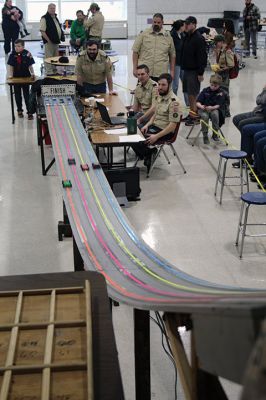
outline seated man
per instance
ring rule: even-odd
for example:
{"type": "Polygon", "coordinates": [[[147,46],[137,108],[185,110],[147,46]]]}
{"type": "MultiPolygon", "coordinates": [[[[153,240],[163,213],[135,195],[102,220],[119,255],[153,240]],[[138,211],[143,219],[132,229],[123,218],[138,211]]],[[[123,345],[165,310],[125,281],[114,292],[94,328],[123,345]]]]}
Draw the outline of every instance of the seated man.
{"type": "Polygon", "coordinates": [[[162,138],[165,140],[170,139],[173,137],[176,125],[180,120],[182,113],[181,101],[176,97],[172,90],[171,83],[172,85],[172,78],[170,74],[164,73],[159,76],[158,81],[158,94],[155,99],[154,108],[154,113],[151,119],[145,124],[141,130],[145,137],[147,138],[145,142],[135,143],[132,147],[139,158],[144,160],[144,164],[147,168],[147,172],[149,172],[153,159],[157,152],[157,148],[150,148],[149,146],[154,144],[162,138]]]}
{"type": "MultiPolygon", "coordinates": [[[[264,183],[264,188],[266,188],[266,129],[256,133],[254,136],[254,171],[261,182],[264,183]]],[[[255,182],[256,180],[255,176],[252,173],[250,176],[250,180],[255,182]]]]}
{"type": "MultiPolygon", "coordinates": [[[[253,164],[253,159],[252,157],[254,153],[254,138],[255,134],[261,131],[266,129],[266,119],[265,122],[250,124],[245,125],[242,127],[241,134],[241,143],[240,148],[241,150],[246,152],[247,153],[246,160],[251,164],[253,164]]],[[[231,165],[235,168],[240,168],[240,162],[235,162],[231,165]]]]}
{"type": "Polygon", "coordinates": [[[111,94],[117,94],[113,91],[112,68],[112,64],[110,58],[106,55],[104,51],[99,50],[99,42],[93,40],[89,40],[86,44],[86,50],[81,52],[77,59],[76,65],[75,72],[77,76],[77,83],[79,87],[81,94],[106,93],[106,80],[107,82],[110,95],[111,94]]]}
{"type": "Polygon", "coordinates": [[[135,112],[137,119],[137,124],[142,125],[148,121],[149,116],[145,115],[147,112],[153,105],[155,98],[157,94],[157,83],[150,78],[149,73],[149,68],[144,64],[140,64],[142,65],[137,66],[137,73],[138,83],[135,90],[134,97],[133,111],[135,112]]]}
{"type": "MultiPolygon", "coordinates": [[[[223,117],[224,120],[224,113],[225,95],[220,86],[222,82],[221,76],[217,75],[212,75],[210,78],[210,86],[202,90],[197,99],[198,113],[203,121],[201,124],[201,128],[203,135],[203,140],[204,144],[209,144],[208,132],[208,128],[209,118],[212,122],[212,127],[215,132],[219,130],[219,126],[221,126],[221,121],[223,117]]],[[[220,139],[214,131],[212,135],[213,141],[217,141],[220,139]]]]}
{"type": "Polygon", "coordinates": [[[233,117],[233,122],[236,127],[240,132],[241,134],[243,126],[249,124],[254,124],[263,122],[265,118],[264,115],[265,110],[266,106],[266,85],[265,85],[261,93],[257,96],[256,101],[257,106],[255,107],[253,111],[244,113],[238,114],[233,117]]]}
{"type": "Polygon", "coordinates": [[[82,10],[78,10],[76,13],[77,18],[76,20],[72,22],[70,33],[70,44],[76,49],[80,49],[83,45],[84,42],[86,38],[86,32],[83,24],[85,17],[85,16],[82,10]]]}

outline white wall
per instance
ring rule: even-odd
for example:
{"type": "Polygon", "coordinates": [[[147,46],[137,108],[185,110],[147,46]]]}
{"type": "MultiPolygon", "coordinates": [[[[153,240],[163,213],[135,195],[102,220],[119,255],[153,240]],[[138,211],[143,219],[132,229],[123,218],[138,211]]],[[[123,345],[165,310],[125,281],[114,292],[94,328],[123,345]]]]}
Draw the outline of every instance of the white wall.
{"type": "MultiPolygon", "coordinates": [[[[149,14],[143,14],[139,13],[137,5],[140,0],[128,0],[128,33],[129,37],[135,37],[139,32],[147,27],[147,19],[152,17],[155,10],[154,5],[155,3],[161,4],[161,8],[156,10],[156,12],[162,12],[164,16],[164,21],[170,21],[178,19],[184,19],[189,15],[193,15],[197,18],[199,26],[206,25],[209,18],[219,18],[223,17],[223,12],[209,11],[207,10],[213,9],[213,0],[171,0],[172,4],[173,12],[167,14],[163,12],[165,7],[164,0],[141,0],[142,4],[142,9],[147,9],[151,10],[149,14]],[[193,10],[199,10],[199,3],[201,11],[193,12],[193,10]],[[177,11],[180,6],[180,12],[177,11]]],[[[242,12],[245,4],[244,0],[225,0],[221,0],[221,4],[225,4],[226,1],[226,9],[221,6],[221,10],[238,10],[242,12]],[[227,5],[231,3],[231,7],[227,5]]],[[[254,0],[254,3],[259,6],[262,16],[266,18],[266,0],[254,0]]],[[[170,9],[169,5],[170,1],[167,1],[168,9],[170,9]]]]}

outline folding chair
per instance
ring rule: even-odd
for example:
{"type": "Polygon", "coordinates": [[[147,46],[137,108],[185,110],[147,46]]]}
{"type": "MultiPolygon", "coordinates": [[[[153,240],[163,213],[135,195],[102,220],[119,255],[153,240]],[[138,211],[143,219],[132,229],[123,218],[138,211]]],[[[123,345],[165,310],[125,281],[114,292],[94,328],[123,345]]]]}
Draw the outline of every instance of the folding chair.
{"type": "Polygon", "coordinates": [[[147,174],[147,178],[149,178],[153,170],[156,161],[159,156],[160,156],[161,152],[163,153],[169,165],[170,161],[165,151],[164,147],[167,145],[170,147],[173,153],[181,167],[185,175],[186,171],[183,164],[174,147],[173,143],[176,141],[179,130],[181,124],[181,120],[180,118],[180,122],[177,123],[175,129],[173,137],[169,140],[164,140],[163,136],[155,145],[158,150],[158,151],[154,159],[149,172],[147,174]]]}
{"type": "MultiPolygon", "coordinates": [[[[202,132],[202,129],[201,126],[197,134],[193,139],[192,144],[191,142],[192,147],[194,146],[196,142],[199,137],[201,132],[202,132]]],[[[191,126],[190,131],[189,130],[187,137],[186,135],[186,139],[190,139],[189,138],[193,130],[196,125],[195,124],[191,126]]],[[[221,129],[221,127],[219,127],[219,131],[224,138],[225,138],[225,137],[221,129]]],[[[227,141],[226,143],[226,147],[228,145],[227,141]]]]}

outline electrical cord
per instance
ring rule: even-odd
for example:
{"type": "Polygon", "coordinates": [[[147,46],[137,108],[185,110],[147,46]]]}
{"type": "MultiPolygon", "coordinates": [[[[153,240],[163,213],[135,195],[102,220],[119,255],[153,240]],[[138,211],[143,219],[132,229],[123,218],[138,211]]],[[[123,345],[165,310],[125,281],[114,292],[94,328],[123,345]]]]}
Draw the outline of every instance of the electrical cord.
{"type": "Polygon", "coordinates": [[[159,328],[161,332],[161,343],[164,351],[169,359],[172,363],[174,367],[175,374],[174,387],[174,391],[175,395],[174,400],[178,400],[177,397],[177,370],[175,362],[168,337],[167,334],[164,322],[160,314],[156,311],[155,313],[156,319],[154,317],[150,316],[150,318],[159,328]],[[164,341],[165,338],[166,344],[164,341]]]}

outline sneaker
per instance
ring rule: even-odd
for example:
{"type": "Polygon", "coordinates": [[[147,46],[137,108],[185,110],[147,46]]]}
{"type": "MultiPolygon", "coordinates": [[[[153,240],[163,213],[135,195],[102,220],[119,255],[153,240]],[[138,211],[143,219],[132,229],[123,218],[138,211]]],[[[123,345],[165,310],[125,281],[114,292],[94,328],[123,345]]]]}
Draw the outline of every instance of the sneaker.
{"type": "Polygon", "coordinates": [[[209,144],[210,142],[208,136],[203,136],[203,143],[205,144],[209,144]]]}
{"type": "Polygon", "coordinates": [[[18,118],[23,118],[24,116],[22,111],[18,111],[18,118]]]}
{"type": "Polygon", "coordinates": [[[217,143],[219,140],[219,138],[217,134],[213,133],[212,136],[212,140],[216,141],[217,143]]]}
{"type": "Polygon", "coordinates": [[[257,55],[254,55],[253,58],[256,59],[258,58],[257,55]]]}
{"type": "Polygon", "coordinates": [[[32,33],[29,33],[26,29],[25,31],[25,35],[28,36],[32,33]]]}
{"type": "Polygon", "coordinates": [[[33,120],[34,118],[32,114],[28,114],[28,120],[33,120]]]}

